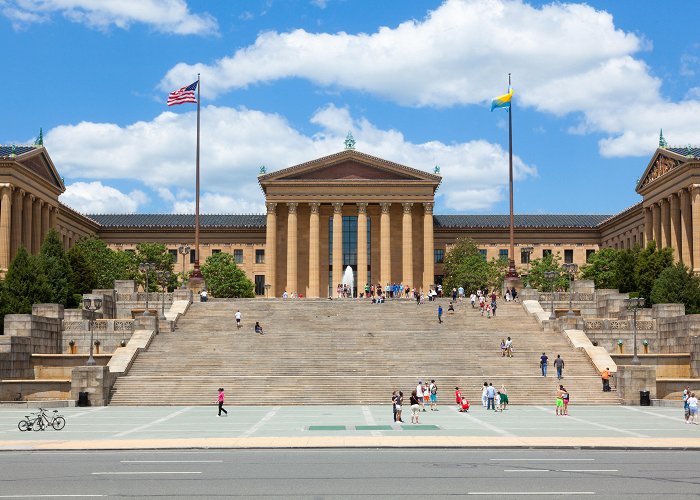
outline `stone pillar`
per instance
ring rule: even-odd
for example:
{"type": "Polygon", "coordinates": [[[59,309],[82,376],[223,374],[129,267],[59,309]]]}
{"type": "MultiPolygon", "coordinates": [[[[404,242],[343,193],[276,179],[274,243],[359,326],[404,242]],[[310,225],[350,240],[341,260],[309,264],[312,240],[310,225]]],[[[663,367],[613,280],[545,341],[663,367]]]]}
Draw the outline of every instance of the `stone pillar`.
{"type": "Polygon", "coordinates": [[[50,205],[47,203],[42,203],[41,210],[41,244],[45,239],[49,229],[49,213],[50,205]]]}
{"type": "Polygon", "coordinates": [[[390,215],[390,211],[391,203],[380,203],[381,208],[380,229],[380,282],[382,287],[391,282],[391,260],[390,215]]]}
{"type": "Polygon", "coordinates": [[[26,250],[31,254],[33,250],[32,245],[32,229],[33,205],[34,197],[28,193],[24,193],[23,198],[23,212],[22,235],[22,243],[26,250]]]}
{"type": "Polygon", "coordinates": [[[41,239],[41,208],[44,202],[36,197],[33,197],[32,222],[32,254],[38,254],[40,250],[42,240],[41,239]]]}
{"type": "Polygon", "coordinates": [[[308,298],[320,298],[320,238],[319,211],[320,203],[314,202],[309,204],[310,209],[309,230],[309,276],[308,280],[309,286],[306,293],[308,298]]]}
{"type": "Polygon", "coordinates": [[[334,209],[333,218],[332,265],[332,275],[333,281],[330,285],[331,289],[331,295],[335,296],[336,286],[342,282],[343,271],[342,267],[343,263],[342,254],[342,246],[343,242],[342,235],[342,217],[343,203],[332,203],[334,209]]]}
{"type": "Polygon", "coordinates": [[[656,244],[657,249],[662,249],[661,224],[661,208],[659,204],[655,203],[652,207],[653,233],[653,238],[656,244]]]}
{"type": "Polygon", "coordinates": [[[644,224],[645,244],[654,239],[653,234],[652,207],[644,207],[644,224]]]}
{"type": "Polygon", "coordinates": [[[682,245],[680,224],[681,226],[680,215],[680,200],[677,194],[673,194],[669,196],[670,212],[670,229],[671,245],[673,249],[674,261],[680,260],[682,245]]]}
{"type": "Polygon", "coordinates": [[[22,243],[22,227],[23,201],[24,191],[20,189],[15,189],[12,205],[11,230],[10,259],[11,261],[13,259],[22,243]]]}
{"type": "Polygon", "coordinates": [[[298,291],[297,266],[298,251],[297,242],[298,244],[297,223],[297,209],[298,203],[287,203],[288,213],[287,242],[287,291],[291,295],[298,291]]]}
{"type": "Polygon", "coordinates": [[[49,228],[52,229],[57,229],[57,222],[58,208],[56,207],[50,207],[49,216],[49,228]]]}
{"type": "Polygon", "coordinates": [[[667,199],[660,200],[661,210],[661,248],[667,247],[671,245],[670,230],[671,223],[670,222],[670,216],[669,203],[667,199]]]}
{"type": "Polygon", "coordinates": [[[9,268],[10,258],[10,232],[12,189],[11,184],[0,185],[0,270],[5,270],[9,268]]]}
{"type": "Polygon", "coordinates": [[[423,282],[423,289],[427,291],[434,280],[434,245],[433,222],[433,202],[428,203],[423,203],[424,207],[424,221],[423,229],[424,233],[423,240],[424,259],[423,282]]]}
{"type": "Polygon", "coordinates": [[[402,254],[402,260],[403,282],[405,286],[415,287],[413,275],[413,256],[412,211],[413,203],[402,203],[403,209],[402,232],[402,241],[403,245],[402,254]]]}
{"type": "Polygon", "coordinates": [[[367,254],[367,203],[357,203],[358,208],[357,237],[357,273],[356,282],[358,289],[358,294],[364,291],[364,286],[368,283],[367,272],[368,265],[367,254]]]}
{"type": "Polygon", "coordinates": [[[684,189],[679,192],[681,202],[680,203],[681,227],[681,256],[683,264],[691,269],[693,268],[692,255],[693,250],[692,231],[692,214],[691,199],[690,192],[686,189],[684,189]]]}
{"type": "Polygon", "coordinates": [[[277,203],[268,202],[266,205],[267,210],[266,229],[266,249],[265,253],[266,271],[266,285],[271,285],[268,289],[268,296],[271,298],[277,296],[276,283],[276,257],[277,251],[276,249],[277,227],[276,209],[277,203]]]}
{"type": "Polygon", "coordinates": [[[700,238],[700,185],[692,185],[692,197],[691,201],[692,209],[692,232],[691,237],[694,243],[692,248],[693,262],[693,268],[694,272],[700,272],[700,241],[698,241],[700,238]],[[699,238],[694,238],[697,232],[699,238]]]}

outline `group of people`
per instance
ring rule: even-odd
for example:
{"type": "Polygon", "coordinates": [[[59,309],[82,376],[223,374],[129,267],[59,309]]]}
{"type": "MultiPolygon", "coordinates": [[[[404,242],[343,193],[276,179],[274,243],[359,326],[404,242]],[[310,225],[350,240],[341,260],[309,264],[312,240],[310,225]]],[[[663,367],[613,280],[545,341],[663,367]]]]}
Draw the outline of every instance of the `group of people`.
{"type": "Polygon", "coordinates": [[[562,386],[564,385],[559,385],[556,390],[555,414],[558,416],[568,416],[568,408],[570,397],[569,392],[562,386]]]}
{"type": "Polygon", "coordinates": [[[691,392],[690,388],[686,386],[686,388],[683,392],[683,397],[685,420],[685,424],[693,424],[698,425],[698,400],[694,392],[691,392]]]}
{"type": "MultiPolygon", "coordinates": [[[[235,314],[236,326],[239,330],[242,326],[242,315],[240,311],[241,310],[237,310],[235,314]]],[[[254,327],[254,331],[259,334],[262,335],[264,334],[263,329],[259,322],[257,320],[254,327]]]]}
{"type": "MultiPolygon", "coordinates": [[[[492,410],[498,412],[500,412],[507,408],[509,401],[506,389],[504,385],[502,385],[500,390],[496,390],[493,386],[492,383],[484,382],[482,388],[482,405],[488,410],[492,410]]],[[[457,387],[455,391],[458,391],[457,387]]]]}
{"type": "MultiPolygon", "coordinates": [[[[557,358],[553,361],[556,371],[557,375],[557,379],[561,379],[563,375],[563,371],[565,364],[560,354],[557,354],[557,358]]],[[[540,364],[541,372],[543,377],[547,377],[548,361],[549,359],[545,352],[542,352],[540,359],[540,364]]]]}
{"type": "MultiPolygon", "coordinates": [[[[437,404],[437,397],[438,389],[434,379],[428,384],[420,380],[417,385],[412,391],[409,400],[411,411],[411,424],[418,424],[421,411],[425,412],[427,405],[433,411],[438,411],[437,404]]],[[[396,389],[392,394],[392,398],[393,418],[394,422],[404,422],[402,419],[402,412],[404,396],[402,391],[396,389]]]]}

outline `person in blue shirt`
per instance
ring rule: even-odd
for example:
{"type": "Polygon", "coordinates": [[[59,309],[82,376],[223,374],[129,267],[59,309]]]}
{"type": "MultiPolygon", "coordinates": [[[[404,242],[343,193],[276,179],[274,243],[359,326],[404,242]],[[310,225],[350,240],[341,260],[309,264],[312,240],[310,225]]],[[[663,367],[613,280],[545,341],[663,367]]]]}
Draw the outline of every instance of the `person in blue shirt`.
{"type": "Polygon", "coordinates": [[[442,323],[442,319],[443,309],[441,305],[439,305],[438,308],[438,319],[439,323],[442,323]]]}
{"type": "Polygon", "coordinates": [[[543,352],[540,361],[541,370],[543,378],[547,376],[547,374],[548,358],[545,353],[546,352],[543,352]]]}

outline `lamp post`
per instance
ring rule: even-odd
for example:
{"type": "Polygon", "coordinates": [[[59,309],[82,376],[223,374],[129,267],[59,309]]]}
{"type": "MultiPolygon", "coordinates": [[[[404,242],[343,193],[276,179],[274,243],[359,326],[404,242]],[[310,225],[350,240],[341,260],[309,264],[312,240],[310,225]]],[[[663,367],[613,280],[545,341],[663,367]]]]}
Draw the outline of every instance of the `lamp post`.
{"type": "Polygon", "coordinates": [[[571,284],[572,280],[572,275],[576,273],[578,269],[577,264],[573,263],[566,263],[561,267],[563,267],[568,276],[569,296],[569,309],[567,313],[567,317],[573,317],[574,313],[572,309],[572,288],[571,284]]]}
{"type": "Polygon", "coordinates": [[[557,277],[557,273],[554,271],[544,271],[544,279],[550,283],[551,295],[551,311],[549,319],[553,320],[557,319],[554,313],[554,283],[557,277]]]}
{"type": "Polygon", "coordinates": [[[168,283],[171,276],[171,271],[157,271],[157,276],[158,282],[161,286],[162,290],[161,313],[159,319],[160,320],[166,320],[164,312],[164,298],[166,287],[168,283]]]}
{"type": "Polygon", "coordinates": [[[90,338],[90,344],[89,357],[86,363],[87,366],[92,366],[96,365],[96,361],[93,357],[93,323],[95,311],[101,308],[102,303],[102,299],[97,298],[93,299],[87,298],[83,298],[83,305],[84,309],[90,312],[89,326],[90,338]]]}
{"type": "Polygon", "coordinates": [[[189,245],[181,245],[178,249],[178,253],[183,256],[182,261],[182,289],[186,289],[185,282],[185,263],[186,259],[185,256],[189,254],[191,250],[189,245]]]}
{"type": "Polygon", "coordinates": [[[145,310],[142,316],[150,316],[149,309],[149,272],[155,268],[156,264],[152,262],[141,262],[139,265],[139,271],[145,273],[145,310]]]}
{"type": "Polygon", "coordinates": [[[534,250],[534,247],[530,246],[525,246],[527,247],[522,247],[521,250],[523,252],[527,255],[527,279],[526,288],[530,288],[530,279],[529,275],[530,267],[530,259],[531,255],[534,250]]]}
{"type": "Polygon", "coordinates": [[[644,307],[645,302],[645,298],[642,297],[638,298],[628,298],[624,299],[627,309],[633,311],[633,357],[631,363],[633,365],[640,365],[642,361],[638,358],[637,351],[637,327],[636,322],[637,310],[644,307]]]}

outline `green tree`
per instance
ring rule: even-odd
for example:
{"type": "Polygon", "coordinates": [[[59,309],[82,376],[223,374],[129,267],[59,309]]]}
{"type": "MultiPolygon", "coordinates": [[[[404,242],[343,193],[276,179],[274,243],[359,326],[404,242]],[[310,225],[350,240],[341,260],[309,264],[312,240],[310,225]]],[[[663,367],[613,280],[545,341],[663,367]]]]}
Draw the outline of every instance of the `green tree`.
{"type": "Polygon", "coordinates": [[[685,310],[687,314],[695,314],[700,313],[700,279],[681,263],[678,263],[664,269],[655,281],[650,295],[652,304],[671,303],[681,303],[685,305],[685,310]]]}
{"type": "Polygon", "coordinates": [[[581,271],[581,278],[594,281],[596,288],[603,289],[614,289],[619,288],[620,284],[619,261],[619,251],[613,248],[604,248],[590,256],[588,263],[582,266],[581,271]]]}
{"type": "Polygon", "coordinates": [[[94,236],[90,236],[79,240],[74,247],[80,251],[88,264],[95,271],[95,288],[113,288],[115,280],[134,279],[138,279],[137,261],[133,253],[122,251],[115,251],[109,248],[104,241],[94,236]]]}
{"type": "Polygon", "coordinates": [[[51,290],[50,303],[55,303],[67,306],[72,299],[72,271],[69,258],[67,256],[62,243],[56,230],[51,228],[47,234],[41,247],[39,257],[39,262],[51,290]]]}
{"type": "Polygon", "coordinates": [[[489,263],[489,277],[488,284],[491,289],[500,290],[502,287],[509,268],[509,262],[508,258],[493,258],[489,263]]]}
{"type": "Polygon", "coordinates": [[[550,291],[553,285],[549,281],[545,280],[544,273],[548,271],[554,271],[558,273],[558,277],[554,280],[554,290],[568,290],[568,279],[566,274],[562,272],[561,263],[561,258],[559,254],[548,253],[539,259],[532,260],[530,264],[530,269],[529,278],[531,287],[535,288],[542,291],[550,291]]]}
{"type": "Polygon", "coordinates": [[[38,303],[48,303],[51,299],[52,293],[51,288],[43,271],[42,266],[38,258],[31,255],[21,246],[10,265],[5,277],[0,304],[2,315],[9,314],[26,314],[31,313],[32,305],[38,303]]]}
{"type": "MultiPolygon", "coordinates": [[[[157,280],[157,271],[168,271],[172,273],[166,288],[171,290],[177,287],[178,284],[177,277],[173,271],[174,267],[173,257],[168,251],[166,245],[158,243],[139,243],[136,248],[135,261],[137,264],[143,262],[151,262],[156,264],[156,268],[149,272],[149,288],[151,292],[161,290],[157,280]]],[[[140,285],[145,286],[145,277],[144,273],[139,273],[137,281],[140,285]]]]}
{"type": "Polygon", "coordinates": [[[462,287],[468,292],[473,291],[488,285],[493,277],[493,273],[491,267],[480,252],[478,247],[474,241],[468,238],[463,238],[458,240],[454,246],[446,253],[444,260],[444,282],[447,290],[462,287]]]}
{"type": "Polygon", "coordinates": [[[639,252],[635,267],[637,290],[640,297],[644,297],[649,305],[651,305],[651,292],[655,282],[663,270],[673,265],[673,256],[672,249],[667,247],[657,251],[655,242],[651,241],[647,245],[645,249],[639,252]]]}
{"type": "Polygon", "coordinates": [[[230,298],[235,297],[254,297],[254,284],[236,264],[232,255],[227,253],[222,252],[210,256],[201,267],[202,274],[207,284],[207,287],[214,297],[230,298]]]}
{"type": "Polygon", "coordinates": [[[617,287],[621,293],[638,292],[637,275],[635,269],[640,254],[642,250],[637,244],[631,249],[626,249],[618,251],[618,261],[617,265],[618,279],[617,287]]]}
{"type": "Polygon", "coordinates": [[[74,246],[67,253],[71,266],[72,273],[71,278],[74,297],[71,305],[81,305],[75,296],[89,293],[94,289],[98,288],[95,270],[91,262],[86,259],[83,249],[79,246],[74,246]]]}

